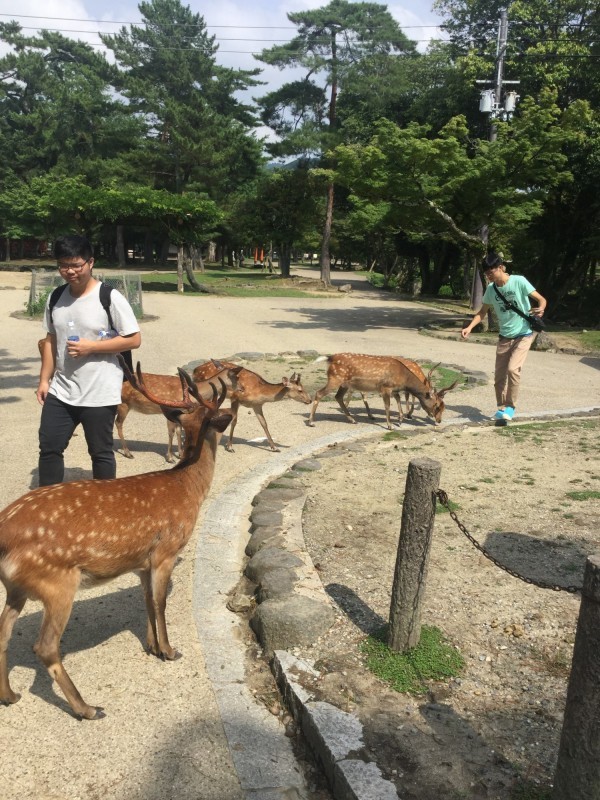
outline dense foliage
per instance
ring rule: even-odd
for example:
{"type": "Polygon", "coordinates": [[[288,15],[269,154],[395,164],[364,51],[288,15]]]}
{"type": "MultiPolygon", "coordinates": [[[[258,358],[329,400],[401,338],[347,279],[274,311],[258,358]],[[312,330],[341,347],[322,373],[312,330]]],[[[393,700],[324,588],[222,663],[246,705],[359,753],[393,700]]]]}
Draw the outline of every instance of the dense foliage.
{"type": "Polygon", "coordinates": [[[508,6],[508,34],[504,62],[506,80],[519,80],[517,109],[511,119],[498,119],[491,137],[489,116],[479,111],[480,80],[494,80],[499,16],[505,5],[497,0],[435,0],[435,8],[443,19],[442,35],[422,53],[381,3],[333,0],[319,8],[287,14],[297,33],[288,42],[262,50],[256,61],[279,67],[291,80],[251,102],[238,99],[260,84],[260,70],[230,70],[217,65],[217,41],[208,34],[203,17],[177,0],[144,0],[139,7],[142,23],[102,37],[110,57],[52,30],[26,37],[17,22],[0,23],[0,39],[7,54],[0,59],[0,237],[6,239],[49,238],[67,230],[83,230],[93,237],[106,255],[124,262],[134,243],[149,264],[163,259],[170,243],[189,247],[192,253],[216,241],[223,260],[250,248],[276,249],[285,275],[294,251],[321,252],[321,277],[328,283],[330,264],[359,264],[383,273],[387,282],[402,289],[436,294],[445,286],[462,295],[469,293],[473,271],[485,248],[483,230],[492,248],[503,251],[550,301],[555,314],[590,320],[599,300],[597,280],[600,158],[598,7],[575,0],[513,0],[508,6]],[[270,126],[277,138],[264,146],[254,132],[260,124],[270,126]],[[263,148],[286,163],[267,165],[263,148]]]}

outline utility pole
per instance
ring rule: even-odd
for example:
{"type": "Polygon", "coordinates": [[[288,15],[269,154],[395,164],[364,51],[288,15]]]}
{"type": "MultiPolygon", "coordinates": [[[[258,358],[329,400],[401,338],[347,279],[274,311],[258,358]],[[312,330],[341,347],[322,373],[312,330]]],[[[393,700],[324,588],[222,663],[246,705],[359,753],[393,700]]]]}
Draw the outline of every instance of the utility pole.
{"type": "MultiPolygon", "coordinates": [[[[497,127],[495,120],[500,119],[506,121],[512,117],[519,97],[516,91],[512,90],[505,93],[503,86],[510,84],[519,84],[520,80],[504,80],[504,66],[508,36],[508,10],[502,9],[500,15],[497,42],[494,80],[476,80],[477,84],[492,84],[494,88],[481,90],[480,96],[479,111],[490,115],[490,127],[489,142],[495,142],[497,137],[497,127]]],[[[471,295],[471,307],[475,309],[480,307],[483,287],[477,266],[474,271],[471,295]]],[[[486,248],[489,240],[489,226],[485,223],[480,230],[481,239],[486,248]]]]}

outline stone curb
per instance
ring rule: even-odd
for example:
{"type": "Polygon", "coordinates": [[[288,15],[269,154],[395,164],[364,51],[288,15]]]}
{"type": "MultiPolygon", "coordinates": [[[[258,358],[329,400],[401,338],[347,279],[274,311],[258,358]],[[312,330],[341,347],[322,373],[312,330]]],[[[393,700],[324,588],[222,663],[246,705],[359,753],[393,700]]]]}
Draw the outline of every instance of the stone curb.
{"type": "MultiPolygon", "coordinates": [[[[361,439],[374,439],[382,434],[369,423],[359,423],[351,430],[328,435],[283,453],[275,454],[269,461],[251,469],[245,477],[241,476],[206,506],[199,528],[195,558],[196,567],[193,594],[193,611],[209,677],[211,681],[240,783],[248,800],[301,800],[306,797],[303,777],[300,772],[289,739],[285,737],[277,719],[258,703],[245,684],[245,651],[243,643],[245,619],[227,609],[229,593],[237,584],[243,570],[252,500],[266,484],[302,460],[335,444],[341,445],[361,439]]],[[[359,759],[365,768],[335,747],[335,733],[341,723],[336,713],[346,714],[322,702],[313,709],[309,697],[304,704],[302,692],[282,688],[285,697],[297,696],[295,716],[330,780],[335,800],[387,800],[398,796],[390,793],[376,766],[359,759]],[[383,781],[380,793],[373,794],[371,787],[377,785],[377,780],[383,781]],[[328,733],[324,720],[330,720],[332,735],[328,733]]],[[[584,408],[520,414],[518,419],[529,420],[592,415],[600,412],[600,407],[584,408]]],[[[297,664],[290,670],[279,665],[291,663],[278,649],[273,668],[283,687],[292,683],[297,664]]],[[[460,425],[482,425],[466,418],[458,418],[444,423],[444,427],[460,425]]],[[[302,555],[308,582],[311,563],[308,554],[302,555]]],[[[296,512],[300,518],[303,503],[296,502],[296,512]]]]}

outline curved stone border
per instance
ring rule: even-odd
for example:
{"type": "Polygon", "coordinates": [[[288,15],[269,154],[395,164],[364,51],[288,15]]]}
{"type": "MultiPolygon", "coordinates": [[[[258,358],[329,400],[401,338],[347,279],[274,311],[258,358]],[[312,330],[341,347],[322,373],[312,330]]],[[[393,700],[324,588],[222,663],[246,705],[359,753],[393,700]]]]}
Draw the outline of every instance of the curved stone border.
{"type": "Polygon", "coordinates": [[[195,572],[193,592],[193,611],[204,656],[208,676],[211,681],[236,770],[243,790],[248,800],[294,800],[304,797],[304,784],[289,739],[284,736],[279,721],[257,702],[246,684],[244,636],[246,628],[246,619],[228,610],[229,593],[237,584],[242,573],[251,501],[269,481],[312,453],[334,444],[378,435],[371,424],[360,423],[348,430],[326,436],[285,452],[275,454],[266,462],[251,469],[246,476],[240,476],[206,506],[199,527],[195,557],[195,572]]]}

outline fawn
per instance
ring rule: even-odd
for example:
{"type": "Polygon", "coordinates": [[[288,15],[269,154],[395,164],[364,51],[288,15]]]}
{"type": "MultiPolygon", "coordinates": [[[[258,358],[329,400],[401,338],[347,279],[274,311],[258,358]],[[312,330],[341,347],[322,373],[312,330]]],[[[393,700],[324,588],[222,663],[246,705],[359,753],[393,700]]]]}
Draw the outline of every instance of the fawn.
{"type": "MultiPolygon", "coordinates": [[[[243,367],[237,376],[237,387],[227,391],[231,401],[231,411],[233,418],[230,429],[229,440],[225,447],[228,451],[233,452],[232,442],[239,406],[252,408],[260,423],[266,435],[271,451],[279,452],[279,448],[275,444],[268,429],[262,408],[264,403],[290,399],[306,404],[310,404],[311,399],[302,386],[300,374],[293,373],[289,379],[284,376],[281,383],[271,384],[254,372],[243,367]]],[[[196,367],[193,372],[194,381],[205,380],[212,378],[215,371],[215,366],[211,361],[196,367]]],[[[219,362],[225,366],[234,367],[232,362],[219,362]]]]}
{"type": "Polygon", "coordinates": [[[188,375],[180,369],[183,400],[155,397],[146,389],[139,363],[136,378],[129,376],[136,388],[153,402],[162,405],[164,415],[179,422],[185,430],[186,446],[183,460],[173,468],[119,479],[85,480],[39,488],[25,494],[0,513],[0,579],[7,590],[6,604],[0,618],[0,703],[16,703],[21,697],[12,691],[8,680],[7,649],[14,625],[28,598],[41,601],[44,607],[43,622],[34,650],[64,694],[77,718],[96,719],[104,716],[101,708],[88,705],[82,698],[63,665],[60,653],[60,640],[71,613],[75,594],[79,586],[97,585],[133,570],[139,575],[144,592],[147,614],[147,647],[149,652],[163,659],[173,660],[178,655],[168,641],[165,612],[168,583],[178,554],[187,543],[193,531],[200,507],[211,486],[218,441],[233,416],[219,408],[227,395],[224,384],[219,397],[214,386],[212,400],[204,400],[188,375]]]}

